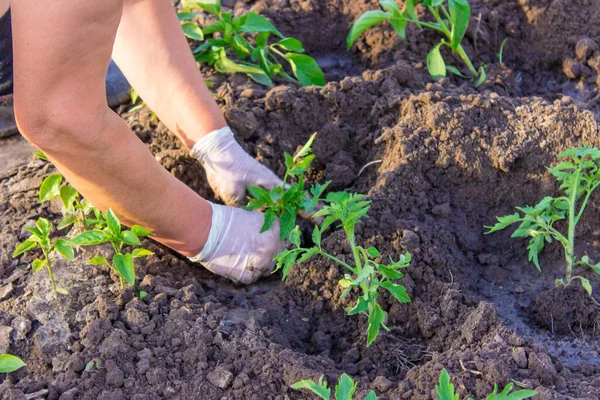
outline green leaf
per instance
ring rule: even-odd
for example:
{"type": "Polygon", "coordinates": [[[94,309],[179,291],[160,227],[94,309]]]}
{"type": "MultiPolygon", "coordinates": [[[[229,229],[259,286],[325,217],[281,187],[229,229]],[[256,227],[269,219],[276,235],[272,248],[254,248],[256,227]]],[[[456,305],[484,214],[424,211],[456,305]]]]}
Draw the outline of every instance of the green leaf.
{"type": "Polygon", "coordinates": [[[592,294],[592,286],[589,280],[585,278],[580,276],[577,276],[573,279],[579,279],[581,283],[582,286],[591,297],[592,294]]]}
{"type": "Polygon", "coordinates": [[[196,23],[190,22],[186,22],[181,24],[185,36],[191,39],[199,41],[203,41],[204,39],[204,35],[200,27],[195,24],[196,23]]]}
{"type": "Polygon", "coordinates": [[[380,256],[380,253],[377,248],[374,247],[370,247],[366,250],[368,255],[373,258],[376,258],[380,256]]]}
{"type": "Polygon", "coordinates": [[[296,210],[289,206],[284,209],[280,219],[280,240],[283,241],[287,239],[292,231],[296,225],[296,210]]]}
{"type": "Polygon", "coordinates": [[[224,48],[218,48],[215,52],[216,58],[214,66],[217,71],[224,73],[244,73],[249,75],[254,81],[267,86],[271,86],[273,82],[266,72],[258,67],[250,65],[236,63],[229,59],[227,56],[224,48]]]}
{"type": "Polygon", "coordinates": [[[10,373],[15,371],[27,365],[19,358],[15,356],[8,354],[0,354],[0,373],[10,373]]]}
{"type": "Polygon", "coordinates": [[[370,303],[370,301],[364,298],[366,297],[363,296],[359,296],[356,303],[353,307],[347,307],[346,311],[348,315],[353,315],[361,313],[366,312],[370,303]]]}
{"type": "Polygon", "coordinates": [[[398,5],[395,0],[380,0],[379,4],[384,10],[395,13],[400,13],[400,10],[398,5]]]}
{"type": "Polygon", "coordinates": [[[370,346],[374,342],[378,335],[381,327],[386,317],[386,314],[376,302],[369,316],[368,321],[369,325],[367,331],[367,346],[370,346]]]}
{"type": "Polygon", "coordinates": [[[408,21],[404,16],[397,16],[399,17],[394,17],[390,18],[390,23],[397,35],[403,39],[406,39],[406,28],[408,21]]]}
{"type": "Polygon", "coordinates": [[[542,268],[540,268],[538,255],[543,251],[545,244],[545,237],[542,235],[531,238],[527,247],[528,251],[528,260],[534,264],[540,273],[542,268]]]}
{"type": "Polygon", "coordinates": [[[123,242],[129,245],[141,245],[141,243],[139,239],[136,234],[131,231],[127,230],[122,233],[122,238],[123,242]]]}
{"type": "Polygon", "coordinates": [[[435,388],[440,400],[459,400],[459,396],[458,393],[455,393],[454,386],[450,381],[450,377],[446,369],[443,369],[440,376],[439,381],[439,385],[436,385],[435,388]]]}
{"type": "Polygon", "coordinates": [[[486,400],[521,400],[529,398],[539,394],[535,391],[529,390],[519,390],[515,392],[511,393],[514,384],[509,382],[505,387],[501,393],[498,393],[498,385],[494,383],[493,393],[488,396],[486,400]]]}
{"type": "Polygon", "coordinates": [[[22,228],[32,233],[34,236],[29,238],[33,240],[33,237],[41,238],[44,236],[40,230],[36,227],[24,227],[22,228]]]}
{"type": "Polygon", "coordinates": [[[69,293],[67,289],[63,288],[58,288],[57,286],[56,291],[58,293],[64,295],[68,295],[68,293],[69,293]]]}
{"type": "Polygon", "coordinates": [[[44,161],[48,161],[48,159],[46,155],[41,151],[35,151],[37,152],[33,152],[33,155],[37,157],[41,160],[44,161]]]}
{"type": "Polygon", "coordinates": [[[319,227],[315,225],[313,229],[312,236],[312,240],[314,244],[320,247],[321,245],[322,236],[321,231],[319,227]]]}
{"type": "Polygon", "coordinates": [[[89,260],[86,264],[89,265],[110,265],[108,261],[105,257],[98,255],[89,260]]]}
{"type": "Polygon", "coordinates": [[[296,250],[296,251],[289,252],[289,253],[283,262],[281,270],[282,270],[282,282],[286,279],[300,252],[296,250]]]}
{"type": "Polygon", "coordinates": [[[274,44],[273,46],[277,46],[282,48],[288,51],[290,51],[298,53],[302,53],[304,52],[303,43],[298,40],[294,38],[285,38],[274,44]]]}
{"type": "Polygon", "coordinates": [[[32,269],[34,273],[36,273],[46,266],[48,265],[48,261],[44,259],[45,260],[42,260],[38,258],[36,258],[32,263],[32,269]]]}
{"type": "Polygon", "coordinates": [[[260,201],[266,205],[271,205],[272,203],[270,193],[266,190],[260,187],[256,186],[248,186],[247,189],[251,196],[260,201]]]}
{"type": "Polygon", "coordinates": [[[316,137],[317,133],[318,132],[314,132],[311,136],[301,149],[300,149],[292,159],[294,162],[311,154],[312,146],[316,137]]]}
{"type": "Polygon", "coordinates": [[[404,286],[395,284],[389,281],[384,281],[379,285],[388,291],[401,303],[409,303],[411,300],[406,291],[406,289],[404,286]]]}
{"type": "Polygon", "coordinates": [[[36,225],[39,230],[42,234],[42,236],[47,236],[49,232],[51,224],[50,223],[46,218],[38,218],[37,222],[36,220],[36,225]]]}
{"type": "Polygon", "coordinates": [[[154,253],[151,251],[147,249],[143,248],[137,248],[133,250],[131,254],[132,254],[133,258],[139,258],[153,255],[154,253]]]}
{"type": "Polygon", "coordinates": [[[22,243],[16,247],[15,251],[13,253],[13,257],[16,257],[24,253],[33,249],[37,246],[37,243],[30,240],[27,240],[22,243]]]}
{"type": "Polygon", "coordinates": [[[471,13],[470,6],[466,0],[448,0],[449,9],[452,28],[450,46],[454,52],[456,51],[467,30],[471,13]]]}
{"type": "Polygon", "coordinates": [[[273,24],[264,17],[253,12],[250,12],[240,18],[240,22],[239,31],[243,32],[252,33],[267,32],[276,34],[278,36],[283,38],[283,35],[277,30],[273,24]]]}
{"type": "Polygon", "coordinates": [[[115,254],[113,257],[113,263],[120,276],[124,278],[132,287],[135,283],[135,272],[133,264],[133,258],[131,254],[115,254]]]}
{"type": "Polygon", "coordinates": [[[484,66],[480,66],[479,71],[478,69],[479,76],[477,80],[474,85],[475,87],[476,88],[477,88],[483,84],[486,81],[487,77],[487,75],[484,66]]]}
{"type": "Polygon", "coordinates": [[[120,222],[118,218],[114,213],[111,208],[108,208],[107,214],[106,215],[106,219],[108,228],[113,235],[117,237],[120,235],[121,231],[121,226],[120,222]]]}
{"type": "Polygon", "coordinates": [[[438,45],[434,46],[432,50],[428,53],[427,58],[427,67],[430,74],[434,79],[438,79],[446,76],[446,65],[442,56],[440,49],[443,43],[439,43],[438,45]]]}
{"type": "Polygon", "coordinates": [[[283,56],[290,64],[294,74],[302,86],[308,86],[312,85],[321,86],[325,86],[325,79],[323,71],[320,68],[315,60],[311,57],[304,54],[288,53],[283,56]]]}
{"type": "Polygon", "coordinates": [[[202,9],[214,15],[214,16],[218,16],[221,11],[221,0],[182,0],[181,3],[182,7],[186,10],[191,9],[202,9]]]}
{"type": "Polygon", "coordinates": [[[294,390],[307,389],[313,393],[317,395],[324,400],[329,400],[331,394],[327,384],[328,383],[323,381],[323,374],[317,383],[310,380],[303,380],[291,385],[291,388],[296,389],[294,390]]]}
{"type": "Polygon", "coordinates": [[[80,234],[68,242],[71,245],[80,246],[84,246],[97,245],[108,241],[108,237],[104,231],[96,230],[90,230],[92,231],[87,231],[80,234]]]}
{"type": "Polygon", "coordinates": [[[335,389],[336,400],[351,400],[356,390],[358,383],[355,383],[353,379],[345,373],[340,376],[338,384],[335,389]]]}
{"type": "Polygon", "coordinates": [[[498,222],[492,227],[485,226],[489,229],[485,234],[490,234],[494,232],[499,231],[504,229],[510,225],[521,220],[519,213],[515,213],[515,214],[503,216],[501,217],[496,217],[498,222]]]}
{"type": "MultiPolygon", "coordinates": [[[[187,21],[191,20],[195,17],[201,13],[198,12],[180,12],[176,14],[178,15],[177,16],[179,20],[180,21],[187,21]]],[[[133,100],[132,98],[132,102],[135,103],[133,100]]]]}
{"type": "Polygon", "coordinates": [[[467,76],[462,73],[455,67],[450,65],[446,65],[446,69],[453,74],[459,76],[463,78],[467,78],[469,76],[467,76]]]}
{"type": "Polygon", "coordinates": [[[42,183],[40,187],[38,203],[41,203],[53,199],[59,195],[60,186],[63,179],[62,175],[58,174],[54,174],[45,178],[42,183]]]}
{"type": "Polygon", "coordinates": [[[61,187],[59,193],[62,202],[65,208],[71,208],[76,200],[79,194],[76,189],[68,185],[64,185],[66,186],[61,187]]]}
{"type": "Polygon", "coordinates": [[[368,29],[379,23],[386,21],[390,18],[389,14],[383,11],[379,10],[369,10],[364,13],[356,20],[351,29],[347,39],[347,49],[349,50],[357,39],[361,35],[368,29]]]}
{"type": "Polygon", "coordinates": [[[291,243],[295,245],[296,247],[300,247],[301,245],[301,232],[299,227],[297,225],[292,231],[289,238],[290,242],[291,243]]]}
{"type": "Polygon", "coordinates": [[[264,216],[264,222],[261,228],[260,233],[266,232],[267,231],[272,227],[274,223],[277,219],[277,216],[272,208],[269,208],[265,211],[264,216]]]}
{"type": "Polygon", "coordinates": [[[382,264],[378,264],[377,268],[380,273],[386,278],[391,280],[395,280],[400,279],[404,276],[404,274],[400,272],[395,270],[395,269],[382,264]]]}
{"type": "Polygon", "coordinates": [[[74,215],[70,215],[72,216],[69,216],[60,221],[56,228],[59,230],[61,230],[71,225],[77,221],[77,219],[74,215]]]}
{"type": "MultiPolygon", "coordinates": [[[[377,400],[377,396],[376,394],[372,389],[364,399],[365,400],[377,400]]],[[[407,0],[407,2],[410,2],[412,0],[407,0]]]]}
{"type": "Polygon", "coordinates": [[[153,233],[149,230],[139,225],[133,225],[130,230],[131,230],[136,236],[141,237],[153,236],[153,233]]]}
{"type": "Polygon", "coordinates": [[[411,19],[416,20],[417,20],[417,17],[415,11],[415,4],[419,1],[417,0],[405,0],[405,10],[411,19]]]}
{"type": "Polygon", "coordinates": [[[139,294],[139,298],[142,300],[144,300],[148,294],[148,292],[144,291],[140,291],[139,294]]]}
{"type": "Polygon", "coordinates": [[[74,258],[74,251],[72,247],[68,244],[66,240],[62,239],[57,239],[55,242],[54,246],[57,251],[66,259],[69,260],[73,260],[74,258]]]}

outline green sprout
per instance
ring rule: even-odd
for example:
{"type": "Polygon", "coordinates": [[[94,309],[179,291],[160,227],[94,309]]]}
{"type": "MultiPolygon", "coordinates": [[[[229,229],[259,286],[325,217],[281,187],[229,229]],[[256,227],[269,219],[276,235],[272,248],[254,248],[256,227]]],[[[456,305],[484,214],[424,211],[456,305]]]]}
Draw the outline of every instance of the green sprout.
{"type": "Polygon", "coordinates": [[[17,257],[22,254],[37,248],[41,249],[43,255],[43,259],[37,258],[31,264],[34,274],[44,268],[47,270],[51,283],[53,293],[68,294],[67,290],[62,288],[57,288],[52,270],[52,262],[56,253],[61,254],[65,259],[71,260],[75,257],[72,245],[62,238],[56,239],[52,242],[49,235],[53,225],[45,218],[39,218],[36,222],[36,227],[24,227],[25,230],[29,231],[32,235],[17,247],[13,253],[13,257],[17,257]]]}
{"type": "Polygon", "coordinates": [[[478,87],[485,82],[486,76],[484,64],[476,69],[461,43],[468,27],[471,14],[470,4],[465,0],[406,0],[404,11],[400,10],[395,0],[381,0],[380,5],[383,10],[370,10],[361,15],[353,25],[347,39],[347,46],[349,50],[359,36],[368,29],[381,22],[389,22],[399,37],[406,40],[406,28],[409,23],[413,23],[422,28],[427,28],[439,32],[443,37],[440,42],[431,49],[427,56],[427,65],[430,75],[435,79],[446,77],[448,71],[459,76],[469,78],[474,82],[474,86],[478,87]],[[468,71],[466,75],[454,66],[447,65],[441,53],[442,46],[448,47],[461,58],[468,71]],[[436,22],[428,22],[419,20],[415,11],[415,6],[420,3],[427,8],[436,22]]]}
{"type": "MultiPolygon", "coordinates": [[[[331,396],[331,391],[326,381],[323,380],[323,376],[321,376],[317,382],[310,380],[303,380],[296,383],[291,386],[292,388],[297,390],[304,389],[310,390],[310,391],[324,400],[330,400],[331,396]]],[[[340,376],[337,387],[336,385],[334,400],[352,400],[358,385],[351,377],[345,373],[340,376]]],[[[363,400],[378,400],[375,392],[371,390],[363,400]]]]}
{"type": "Polygon", "coordinates": [[[248,205],[243,208],[249,210],[264,210],[265,218],[261,233],[269,230],[278,217],[280,221],[280,240],[286,240],[296,225],[296,216],[299,211],[309,214],[316,208],[321,196],[327,187],[329,183],[312,185],[309,192],[305,190],[304,175],[315,156],[310,152],[317,133],[311,136],[307,142],[294,157],[285,152],[285,162],[286,170],[282,185],[274,188],[269,191],[256,186],[251,186],[247,188],[251,196],[248,205]],[[297,182],[291,185],[288,181],[292,178],[297,178],[297,182]]]}
{"type": "Polygon", "coordinates": [[[573,280],[578,279],[588,294],[592,295],[592,287],[589,280],[579,275],[574,276],[573,272],[576,265],[582,265],[591,269],[596,273],[600,275],[600,263],[593,264],[587,254],[579,259],[575,254],[575,229],[580,220],[592,194],[600,184],[600,149],[583,146],[579,148],[571,148],[559,154],[558,158],[567,159],[548,171],[560,182],[560,189],[564,192],[564,196],[556,197],[545,196],[536,206],[516,207],[517,213],[497,218],[498,222],[492,227],[488,227],[487,234],[502,230],[515,223],[520,224],[510,237],[515,238],[529,238],[528,249],[528,258],[540,272],[539,255],[544,249],[546,244],[556,240],[563,246],[566,260],[565,278],[555,280],[556,286],[568,286],[573,280]],[[565,235],[556,228],[555,223],[567,218],[567,234],[565,235]]]}
{"type": "MultiPolygon", "coordinates": [[[[498,385],[494,384],[493,392],[485,400],[523,400],[534,396],[538,394],[536,391],[530,390],[519,390],[511,393],[515,383],[508,383],[502,391],[503,392],[498,393],[498,385]]],[[[450,377],[446,369],[443,369],[440,375],[439,382],[435,387],[439,400],[460,400],[459,394],[455,392],[454,386],[451,382],[450,377]]],[[[472,398],[468,398],[468,400],[473,400],[472,398]]]]}
{"type": "Polygon", "coordinates": [[[398,261],[394,261],[391,256],[389,265],[374,261],[380,257],[380,252],[374,247],[365,248],[356,244],[355,227],[363,217],[367,217],[371,202],[365,199],[365,195],[342,192],[335,192],[327,195],[322,209],[316,212],[314,216],[324,218],[321,226],[315,226],[312,233],[313,247],[307,248],[301,247],[299,226],[295,228],[290,235],[290,242],[296,247],[285,250],[275,257],[276,265],[275,271],[282,269],[283,279],[285,279],[294,263],[300,264],[317,255],[325,257],[344,267],[348,271],[343,279],[338,282],[344,290],[340,298],[346,298],[355,288],[360,290],[361,294],[357,299],[354,305],[345,309],[349,315],[362,314],[368,314],[367,345],[372,344],[377,337],[381,328],[389,330],[385,325],[387,314],[377,302],[380,287],[386,290],[401,303],[409,303],[410,299],[404,286],[392,282],[405,276],[400,270],[408,267],[411,261],[411,257],[409,253],[400,256],[398,261]],[[322,247],[322,235],[325,230],[334,223],[339,223],[343,229],[350,244],[353,256],[353,263],[347,263],[328,253],[322,247]]]}
{"type": "Polygon", "coordinates": [[[68,184],[62,185],[63,177],[61,174],[52,174],[45,178],[40,187],[38,203],[49,201],[59,197],[62,203],[61,213],[63,214],[63,218],[57,226],[58,231],[75,224],[82,230],[85,230],[91,227],[98,228],[102,228],[102,219],[100,215],[100,211],[96,208],[86,199],[82,199],[77,190],[68,184]],[[88,218],[89,214],[93,214],[92,218],[88,218]]]}
{"type": "Polygon", "coordinates": [[[10,373],[15,371],[27,365],[18,357],[8,354],[0,354],[0,373],[10,373]]]}
{"type": "Polygon", "coordinates": [[[107,226],[101,230],[89,230],[78,235],[68,242],[71,246],[86,246],[97,245],[105,243],[110,243],[115,253],[111,264],[104,256],[96,256],[88,261],[88,265],[103,265],[108,266],[114,270],[119,276],[121,287],[124,287],[124,280],[133,287],[135,284],[135,272],[133,260],[137,258],[148,256],[153,254],[151,251],[144,248],[134,248],[131,253],[123,251],[124,245],[133,246],[141,246],[140,237],[153,236],[150,231],[138,225],[133,225],[130,230],[124,230],[119,220],[110,207],[107,212],[103,217],[107,226]]]}
{"type": "Polygon", "coordinates": [[[237,18],[222,9],[220,0],[182,0],[184,12],[178,14],[185,35],[191,39],[204,42],[192,51],[197,61],[214,67],[218,71],[224,73],[245,73],[258,83],[269,86],[273,84],[272,78],[276,76],[304,86],[314,85],[321,86],[325,84],[324,74],[314,59],[306,54],[303,45],[299,40],[284,36],[269,20],[251,11],[237,18]],[[190,21],[198,14],[190,10],[201,9],[213,15],[217,21],[202,29],[190,21]],[[288,63],[294,78],[286,72],[282,62],[288,63]],[[276,41],[270,43],[271,37],[277,37],[276,41]],[[249,37],[253,37],[252,44],[249,37]]]}

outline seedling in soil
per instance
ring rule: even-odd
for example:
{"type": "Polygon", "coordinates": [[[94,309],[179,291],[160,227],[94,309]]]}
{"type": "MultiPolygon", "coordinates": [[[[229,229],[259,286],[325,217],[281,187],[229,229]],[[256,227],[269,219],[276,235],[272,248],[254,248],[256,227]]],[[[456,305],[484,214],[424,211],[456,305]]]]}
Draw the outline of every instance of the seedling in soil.
{"type": "Polygon", "coordinates": [[[543,250],[546,244],[556,240],[564,247],[566,261],[565,278],[555,280],[556,286],[562,285],[567,286],[575,279],[579,280],[588,294],[592,295],[592,287],[589,280],[573,273],[574,267],[579,264],[588,267],[600,275],[600,263],[593,264],[588,256],[578,258],[575,254],[575,229],[580,220],[587,205],[591,195],[600,184],[600,149],[584,146],[579,148],[573,148],[565,151],[557,157],[568,160],[561,162],[549,171],[560,183],[560,189],[566,195],[554,198],[546,195],[536,206],[516,207],[517,213],[497,218],[498,222],[492,227],[488,227],[487,234],[502,230],[515,223],[519,223],[518,227],[513,233],[511,237],[516,238],[529,238],[528,251],[528,258],[541,273],[538,256],[543,250]],[[555,227],[556,221],[568,220],[567,232],[566,236],[555,227]]]}
{"type": "Polygon", "coordinates": [[[44,179],[40,187],[38,203],[46,202],[60,197],[62,204],[62,210],[63,218],[56,227],[60,230],[75,224],[82,230],[90,228],[101,229],[103,222],[100,211],[96,208],[88,201],[82,198],[76,189],[68,185],[62,185],[63,180],[63,176],[59,174],[52,174],[44,179]],[[88,218],[91,213],[93,216],[88,218]]]}
{"type": "Polygon", "coordinates": [[[269,191],[256,186],[247,187],[250,194],[248,206],[243,207],[247,210],[255,210],[259,209],[264,211],[265,219],[260,233],[268,231],[276,220],[280,218],[280,240],[286,240],[296,225],[296,216],[299,211],[309,214],[315,209],[322,195],[329,183],[313,185],[310,189],[310,194],[305,189],[304,175],[315,156],[311,153],[312,145],[316,136],[316,133],[311,136],[307,142],[294,157],[285,152],[286,172],[281,186],[276,187],[269,191]],[[296,183],[290,185],[289,180],[297,177],[296,183]]]}
{"type": "MultiPolygon", "coordinates": [[[[296,383],[291,386],[292,388],[297,390],[304,389],[310,390],[310,391],[324,400],[330,400],[331,396],[331,391],[326,381],[323,380],[323,376],[321,376],[317,382],[310,380],[303,380],[296,383]]],[[[345,373],[340,376],[338,384],[335,389],[335,400],[352,400],[358,384],[349,376],[345,373]]],[[[377,400],[376,392],[370,391],[364,400],[377,400]]]]}
{"type": "Polygon", "coordinates": [[[74,258],[74,252],[70,243],[63,239],[57,239],[52,242],[49,236],[53,225],[46,218],[39,218],[36,223],[36,227],[24,227],[25,230],[29,231],[32,235],[15,249],[12,257],[17,257],[22,254],[37,248],[41,249],[43,255],[43,259],[37,258],[33,261],[32,266],[34,273],[35,273],[46,267],[51,283],[51,286],[54,294],[68,294],[67,290],[62,288],[57,288],[52,270],[52,261],[57,252],[70,261],[74,258]]]}
{"type": "Polygon", "coordinates": [[[148,256],[154,254],[150,251],[143,248],[135,248],[129,253],[123,251],[124,245],[135,246],[140,246],[141,244],[139,237],[150,236],[153,234],[146,229],[138,225],[133,225],[130,230],[123,230],[119,220],[110,207],[105,215],[104,215],[106,226],[103,230],[92,230],[81,233],[68,242],[73,246],[86,246],[97,245],[105,243],[111,243],[115,253],[111,264],[104,256],[95,256],[87,263],[90,265],[105,265],[111,267],[119,276],[121,287],[124,287],[125,281],[133,287],[135,283],[135,272],[133,259],[148,256]]]}
{"type": "Polygon", "coordinates": [[[404,276],[400,270],[408,267],[411,261],[411,257],[408,253],[400,256],[399,261],[394,261],[390,256],[390,265],[374,261],[380,257],[380,252],[374,247],[364,248],[356,244],[355,227],[363,217],[367,217],[371,202],[365,199],[365,195],[342,192],[335,192],[327,195],[322,209],[316,212],[313,216],[325,218],[320,227],[315,225],[312,235],[314,247],[308,248],[301,247],[300,239],[301,233],[297,226],[290,236],[290,241],[296,248],[285,250],[275,257],[276,271],[281,269],[285,280],[294,263],[300,264],[317,255],[321,255],[343,266],[348,272],[339,284],[344,290],[341,297],[346,298],[355,287],[360,290],[361,294],[354,305],[346,309],[349,315],[360,314],[368,314],[367,345],[371,345],[378,335],[381,328],[389,330],[384,324],[387,314],[380,306],[377,301],[380,287],[386,290],[401,303],[411,302],[404,286],[393,283],[404,276]],[[347,263],[328,253],[322,247],[322,235],[325,230],[334,223],[340,223],[350,244],[353,256],[353,263],[347,263]]]}
{"type": "MultiPolygon", "coordinates": [[[[532,390],[520,390],[513,392],[512,391],[514,384],[509,382],[501,392],[498,392],[498,385],[494,383],[494,388],[493,393],[488,396],[485,400],[520,400],[529,398],[537,395],[537,392],[532,390]]],[[[446,369],[443,369],[439,379],[439,384],[435,388],[440,400],[460,400],[459,394],[455,392],[454,385],[450,382],[450,377],[446,369]]],[[[468,398],[468,400],[473,400],[472,398],[468,398]]]]}
{"type": "Polygon", "coordinates": [[[0,373],[10,373],[15,371],[27,365],[19,358],[15,356],[8,354],[0,354],[0,373]]]}
{"type": "Polygon", "coordinates": [[[364,13],[353,25],[347,39],[347,47],[350,48],[362,33],[377,24],[383,22],[389,22],[395,31],[402,39],[406,39],[406,28],[409,23],[413,23],[420,27],[434,30],[443,35],[441,41],[431,49],[427,56],[427,65],[430,75],[435,79],[445,77],[448,71],[462,77],[470,78],[476,87],[480,86],[486,79],[485,69],[483,65],[476,69],[463,47],[461,42],[467,30],[471,13],[470,6],[467,0],[406,0],[404,11],[400,10],[395,0],[381,0],[380,5],[383,10],[371,10],[364,13]],[[447,65],[441,53],[441,47],[448,47],[461,58],[468,71],[466,75],[454,66],[447,65]],[[419,20],[415,12],[415,6],[420,3],[427,8],[436,22],[427,22],[419,20]]]}
{"type": "Polygon", "coordinates": [[[264,17],[252,12],[236,17],[222,10],[220,0],[183,0],[182,4],[185,12],[179,14],[184,32],[187,36],[195,40],[204,42],[193,51],[197,61],[214,67],[218,71],[224,73],[245,73],[258,83],[269,86],[273,84],[272,78],[277,76],[304,86],[315,85],[321,86],[325,84],[324,74],[314,59],[306,54],[302,44],[299,40],[285,36],[270,22],[264,17]],[[213,15],[218,20],[201,30],[191,20],[197,14],[190,11],[194,9],[201,9],[213,15]],[[294,78],[286,72],[282,62],[288,63],[294,78]],[[277,41],[270,41],[273,36],[277,41]]]}

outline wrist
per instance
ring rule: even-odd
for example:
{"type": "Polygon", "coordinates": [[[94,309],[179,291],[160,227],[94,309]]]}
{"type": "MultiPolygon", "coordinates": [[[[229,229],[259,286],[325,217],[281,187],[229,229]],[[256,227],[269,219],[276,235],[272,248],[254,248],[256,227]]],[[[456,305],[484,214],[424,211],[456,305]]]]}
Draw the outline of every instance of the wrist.
{"type": "Polygon", "coordinates": [[[192,147],[190,151],[191,157],[195,158],[202,163],[207,156],[218,149],[221,149],[230,143],[235,141],[234,135],[228,125],[221,128],[213,131],[212,131],[197,141],[192,147]]]}

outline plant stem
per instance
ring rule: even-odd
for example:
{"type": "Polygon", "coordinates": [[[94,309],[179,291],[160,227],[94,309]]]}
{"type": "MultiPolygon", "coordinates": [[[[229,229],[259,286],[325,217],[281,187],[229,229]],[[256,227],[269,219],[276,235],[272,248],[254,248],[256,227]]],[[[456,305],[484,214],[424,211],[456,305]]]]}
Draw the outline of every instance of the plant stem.
{"type": "Polygon", "coordinates": [[[580,209],[577,216],[574,223],[578,223],[587,205],[589,199],[592,193],[600,184],[600,182],[598,182],[588,190],[587,191],[586,196],[580,207],[580,209]]]}
{"type": "Polygon", "coordinates": [[[51,264],[49,256],[47,250],[43,247],[42,246],[42,251],[44,255],[46,262],[46,266],[51,283],[52,290],[55,296],[57,295],[56,285],[51,267],[51,264]]]}
{"type": "Polygon", "coordinates": [[[572,275],[574,263],[574,249],[575,229],[576,223],[575,219],[577,195],[577,188],[580,180],[581,170],[577,168],[577,172],[574,179],[574,185],[571,189],[571,194],[569,197],[568,229],[568,245],[565,254],[567,263],[565,276],[567,286],[572,279],[572,275]]]}
{"type": "Polygon", "coordinates": [[[350,266],[350,265],[335,257],[321,250],[317,253],[341,265],[349,270],[353,273],[356,274],[356,270],[350,266]]]}

